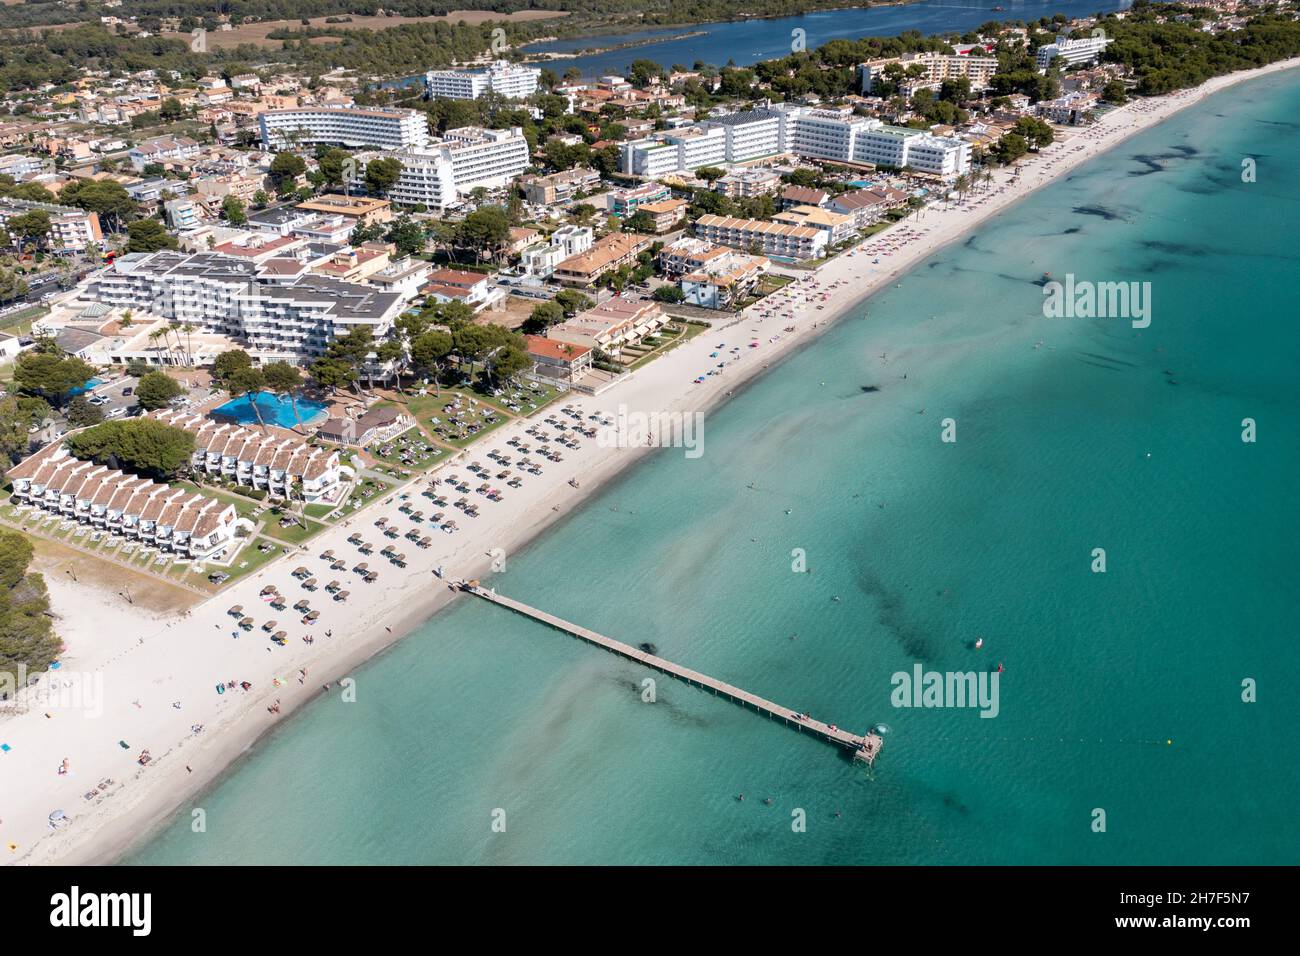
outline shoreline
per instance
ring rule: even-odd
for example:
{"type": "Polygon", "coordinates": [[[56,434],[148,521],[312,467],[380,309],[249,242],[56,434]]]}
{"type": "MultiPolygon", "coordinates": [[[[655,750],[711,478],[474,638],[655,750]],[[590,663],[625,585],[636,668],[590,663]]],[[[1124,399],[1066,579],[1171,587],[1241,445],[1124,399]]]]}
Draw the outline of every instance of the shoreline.
{"type": "MultiPolygon", "coordinates": [[[[484,514],[434,548],[431,562],[420,552],[403,572],[380,565],[382,579],[401,578],[396,587],[359,584],[348,606],[324,601],[322,625],[349,632],[349,636],[267,652],[257,630],[232,645],[224,608],[241,601],[256,607],[258,588],[268,580],[286,581],[293,566],[286,555],[191,611],[196,625],[174,628],[137,612],[138,643],[124,643],[108,660],[96,661],[83,645],[103,607],[55,608],[68,623],[68,669],[93,668],[115,689],[114,723],[89,726],[77,742],[55,732],[74,717],[0,712],[0,738],[16,746],[0,763],[0,842],[19,844],[6,863],[108,863],[127,854],[173,821],[174,811],[221,779],[227,770],[292,712],[322,693],[321,682],[333,683],[417,629],[456,598],[428,569],[445,563],[448,577],[482,577],[490,566],[486,547],[504,547],[509,556],[519,552],[652,451],[648,448],[602,448],[586,440],[580,448],[498,504],[483,503],[484,514]],[[234,693],[192,708],[191,698],[219,666],[254,683],[254,691],[233,701],[234,693]],[[42,778],[65,752],[71,754],[80,781],[69,786],[42,778]],[[78,794],[109,774],[124,780],[88,806],[78,794]],[[58,832],[45,830],[44,817],[56,807],[66,810],[74,825],[58,832]],[[156,750],[148,768],[137,768],[130,756],[146,745],[156,750]],[[295,691],[288,676],[301,666],[314,672],[295,691]],[[134,743],[129,754],[115,747],[119,734],[134,743]],[[202,735],[183,733],[192,721],[204,724],[202,735]],[[262,710],[274,698],[282,709],[273,717],[262,710]],[[185,702],[184,717],[170,711],[172,699],[185,702]],[[563,480],[570,475],[583,479],[577,493],[563,480]]],[[[963,207],[927,208],[924,219],[901,221],[819,267],[742,315],[734,315],[622,380],[601,397],[568,395],[532,419],[510,422],[469,454],[462,454],[359,512],[356,530],[378,541],[368,522],[397,513],[397,494],[419,487],[428,475],[453,472],[571,403],[606,411],[619,404],[642,410],[708,412],[736,395],[768,370],[805,348],[830,326],[934,254],[998,213],[1085,162],[1207,97],[1242,82],[1300,65],[1300,58],[1213,79],[1193,90],[1132,102],[1044,150],[1018,177],[1000,169],[991,188],[970,194],[963,207]],[[715,363],[706,357],[713,343],[741,344],[741,356],[703,386],[686,382],[715,363]],[[815,292],[818,309],[787,305],[795,318],[760,315],[779,301],[791,302],[798,287],[815,292]],[[892,247],[875,267],[866,250],[892,247]]],[[[309,564],[324,547],[352,559],[343,524],[321,533],[294,561],[309,564]]],[[[68,582],[49,581],[56,601],[76,591],[68,582]]],[[[303,628],[290,626],[293,640],[303,628]]]]}

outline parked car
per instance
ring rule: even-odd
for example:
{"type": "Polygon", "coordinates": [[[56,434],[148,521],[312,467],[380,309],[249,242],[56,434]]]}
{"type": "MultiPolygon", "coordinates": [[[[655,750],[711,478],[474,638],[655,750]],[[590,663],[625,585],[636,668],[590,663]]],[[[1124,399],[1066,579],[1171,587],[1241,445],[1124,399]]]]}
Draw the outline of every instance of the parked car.
{"type": "Polygon", "coordinates": [[[217,572],[209,575],[209,581],[214,584],[220,585],[229,579],[230,575],[223,572],[217,572]]]}
{"type": "Polygon", "coordinates": [[[134,391],[133,387],[128,387],[122,390],[122,396],[128,396],[132,395],[134,391]]]}
{"type": "Polygon", "coordinates": [[[108,412],[107,417],[110,418],[116,418],[124,416],[127,412],[127,409],[123,407],[117,407],[108,412]]]}

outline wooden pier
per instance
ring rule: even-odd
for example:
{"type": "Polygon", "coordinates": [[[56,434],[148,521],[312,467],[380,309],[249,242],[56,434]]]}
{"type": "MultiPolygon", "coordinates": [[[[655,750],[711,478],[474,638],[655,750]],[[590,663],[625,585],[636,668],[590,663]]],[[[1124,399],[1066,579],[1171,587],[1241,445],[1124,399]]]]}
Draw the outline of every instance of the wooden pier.
{"type": "Polygon", "coordinates": [[[462,590],[610,651],[618,655],[728,699],[746,708],[751,709],[803,732],[812,734],[851,752],[854,758],[872,765],[884,742],[877,734],[858,735],[796,712],[734,686],[570,622],[482,587],[474,581],[460,583],[462,590]]]}

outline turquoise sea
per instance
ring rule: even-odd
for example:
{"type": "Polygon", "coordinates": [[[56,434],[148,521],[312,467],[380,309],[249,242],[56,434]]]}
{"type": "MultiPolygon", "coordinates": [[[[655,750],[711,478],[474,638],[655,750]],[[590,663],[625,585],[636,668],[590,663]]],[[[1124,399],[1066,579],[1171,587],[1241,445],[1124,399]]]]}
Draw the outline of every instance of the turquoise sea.
{"type": "Polygon", "coordinates": [[[1122,145],[946,249],[707,418],[703,458],[661,450],[506,565],[497,589],[577,621],[855,731],[886,721],[892,730],[873,773],[852,765],[831,747],[664,677],[653,705],[641,700],[642,669],[497,608],[466,599],[357,673],[358,703],[322,699],[288,722],[195,803],[207,810],[207,833],[191,834],[189,806],[130,863],[775,864],[1228,864],[1300,862],[1300,746],[1295,733],[1300,502],[1300,327],[1297,323],[1300,75],[1243,84],[1122,145]],[[1151,282],[1152,324],[1141,331],[1122,319],[1044,319],[1039,281],[1045,271],[1082,280],[1151,282]],[[940,672],[1003,665],[998,717],[982,720],[974,709],[894,709],[890,676],[919,663],[940,672]],[[804,548],[812,574],[791,572],[794,548],[804,548]],[[1242,158],[1257,160],[1257,182],[1242,183],[1242,158]],[[940,442],[942,419],[956,420],[957,442],[940,442]],[[1093,548],[1106,549],[1107,572],[1091,573],[1093,548]],[[1258,442],[1242,442],[1242,419],[1257,421],[1258,442]],[[1241,701],[1245,679],[1257,681],[1258,702],[1241,701]],[[792,832],[794,810],[806,811],[807,832],[792,832]],[[1092,832],[1094,809],[1106,811],[1105,833],[1092,832]],[[506,832],[492,831],[495,810],[505,810],[506,832]]]}

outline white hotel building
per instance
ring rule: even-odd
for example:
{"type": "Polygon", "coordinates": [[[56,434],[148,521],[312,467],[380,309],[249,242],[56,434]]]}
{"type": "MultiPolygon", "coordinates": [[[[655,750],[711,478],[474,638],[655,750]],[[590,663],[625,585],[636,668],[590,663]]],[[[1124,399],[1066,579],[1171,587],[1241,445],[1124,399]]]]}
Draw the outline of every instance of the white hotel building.
{"type": "Polygon", "coordinates": [[[620,168],[626,173],[651,179],[674,173],[690,174],[703,167],[743,163],[783,153],[783,114],[773,110],[754,110],[709,118],[696,125],[657,133],[648,138],[622,144],[620,151],[620,168]]]}
{"type": "Polygon", "coordinates": [[[657,134],[653,137],[621,145],[620,167],[626,174],[652,179],[675,173],[691,173],[704,166],[723,166],[786,153],[802,157],[850,164],[905,167],[949,180],[970,170],[970,145],[960,139],[936,137],[919,130],[888,126],[878,120],[839,111],[796,106],[783,106],[769,110],[758,110],[709,119],[695,126],[657,134]]]}
{"type": "Polygon", "coordinates": [[[288,497],[291,491],[308,502],[334,499],[343,479],[339,450],[315,447],[299,437],[275,430],[265,432],[254,426],[242,426],[180,411],[160,410],[150,413],[149,417],[195,435],[195,449],[190,463],[194,470],[229,478],[244,486],[265,490],[275,497],[288,497]]]}
{"type": "MultiPolygon", "coordinates": [[[[164,251],[150,254],[136,253],[117,258],[112,266],[89,281],[81,297],[114,308],[126,308],[194,326],[196,332],[222,335],[244,343],[257,360],[302,363],[322,355],[330,342],[360,326],[369,327],[377,339],[385,335],[405,306],[401,295],[314,274],[296,275],[286,281],[243,258],[215,253],[187,253],[164,251]]],[[[385,377],[384,370],[376,370],[376,377],[385,377]]]]}
{"type": "Polygon", "coordinates": [[[925,70],[924,76],[903,79],[904,94],[908,95],[920,88],[937,88],[946,80],[965,78],[970,81],[972,92],[987,88],[998,67],[997,57],[947,54],[936,52],[921,52],[895,57],[877,59],[858,64],[858,75],[861,93],[868,94],[874,93],[878,80],[885,76],[886,67],[897,63],[905,72],[909,67],[920,66],[925,70]]]}
{"type": "Polygon", "coordinates": [[[490,189],[503,187],[525,171],[530,163],[530,153],[522,129],[517,127],[501,130],[467,127],[446,131],[444,137],[425,146],[395,151],[358,154],[357,183],[364,181],[364,165],[374,159],[389,157],[399,159],[403,168],[398,181],[387,193],[387,198],[398,204],[440,209],[458,204],[460,198],[480,186],[490,189]]]}
{"type": "Polygon", "coordinates": [[[12,501],[20,506],[34,506],[107,532],[196,559],[209,558],[233,541],[238,518],[234,505],[73,457],[62,444],[54,442],[11,469],[6,473],[13,486],[12,501]]]}
{"type": "Polygon", "coordinates": [[[439,70],[427,72],[425,76],[426,95],[431,99],[477,99],[489,91],[511,99],[522,99],[536,93],[541,73],[540,69],[517,65],[501,60],[494,63],[485,70],[439,70]]]}
{"type": "Polygon", "coordinates": [[[695,222],[695,233],[697,237],[711,243],[722,245],[748,252],[756,251],[764,256],[800,260],[819,256],[825,252],[829,236],[826,231],[815,228],[760,220],[704,215],[695,222]]]}
{"type": "Polygon", "coordinates": [[[971,165],[969,144],[961,139],[934,136],[920,130],[886,125],[878,120],[836,111],[803,107],[787,107],[786,144],[790,152],[803,157],[850,164],[867,164],[900,168],[907,166],[918,172],[948,179],[967,173],[971,165]]]}
{"type": "Polygon", "coordinates": [[[1114,41],[1110,38],[1103,36],[1097,36],[1080,39],[1068,39],[1063,35],[1058,35],[1056,42],[1040,47],[1036,52],[1036,63],[1039,70],[1046,70],[1057,60],[1062,61],[1056,65],[1064,69],[1078,64],[1097,62],[1108,44],[1114,41]]]}
{"type": "Polygon", "coordinates": [[[427,118],[422,112],[402,109],[333,107],[298,108],[264,111],[258,115],[263,146],[269,149],[295,148],[320,143],[353,148],[366,147],[393,150],[425,146],[430,140],[427,118]]]}

